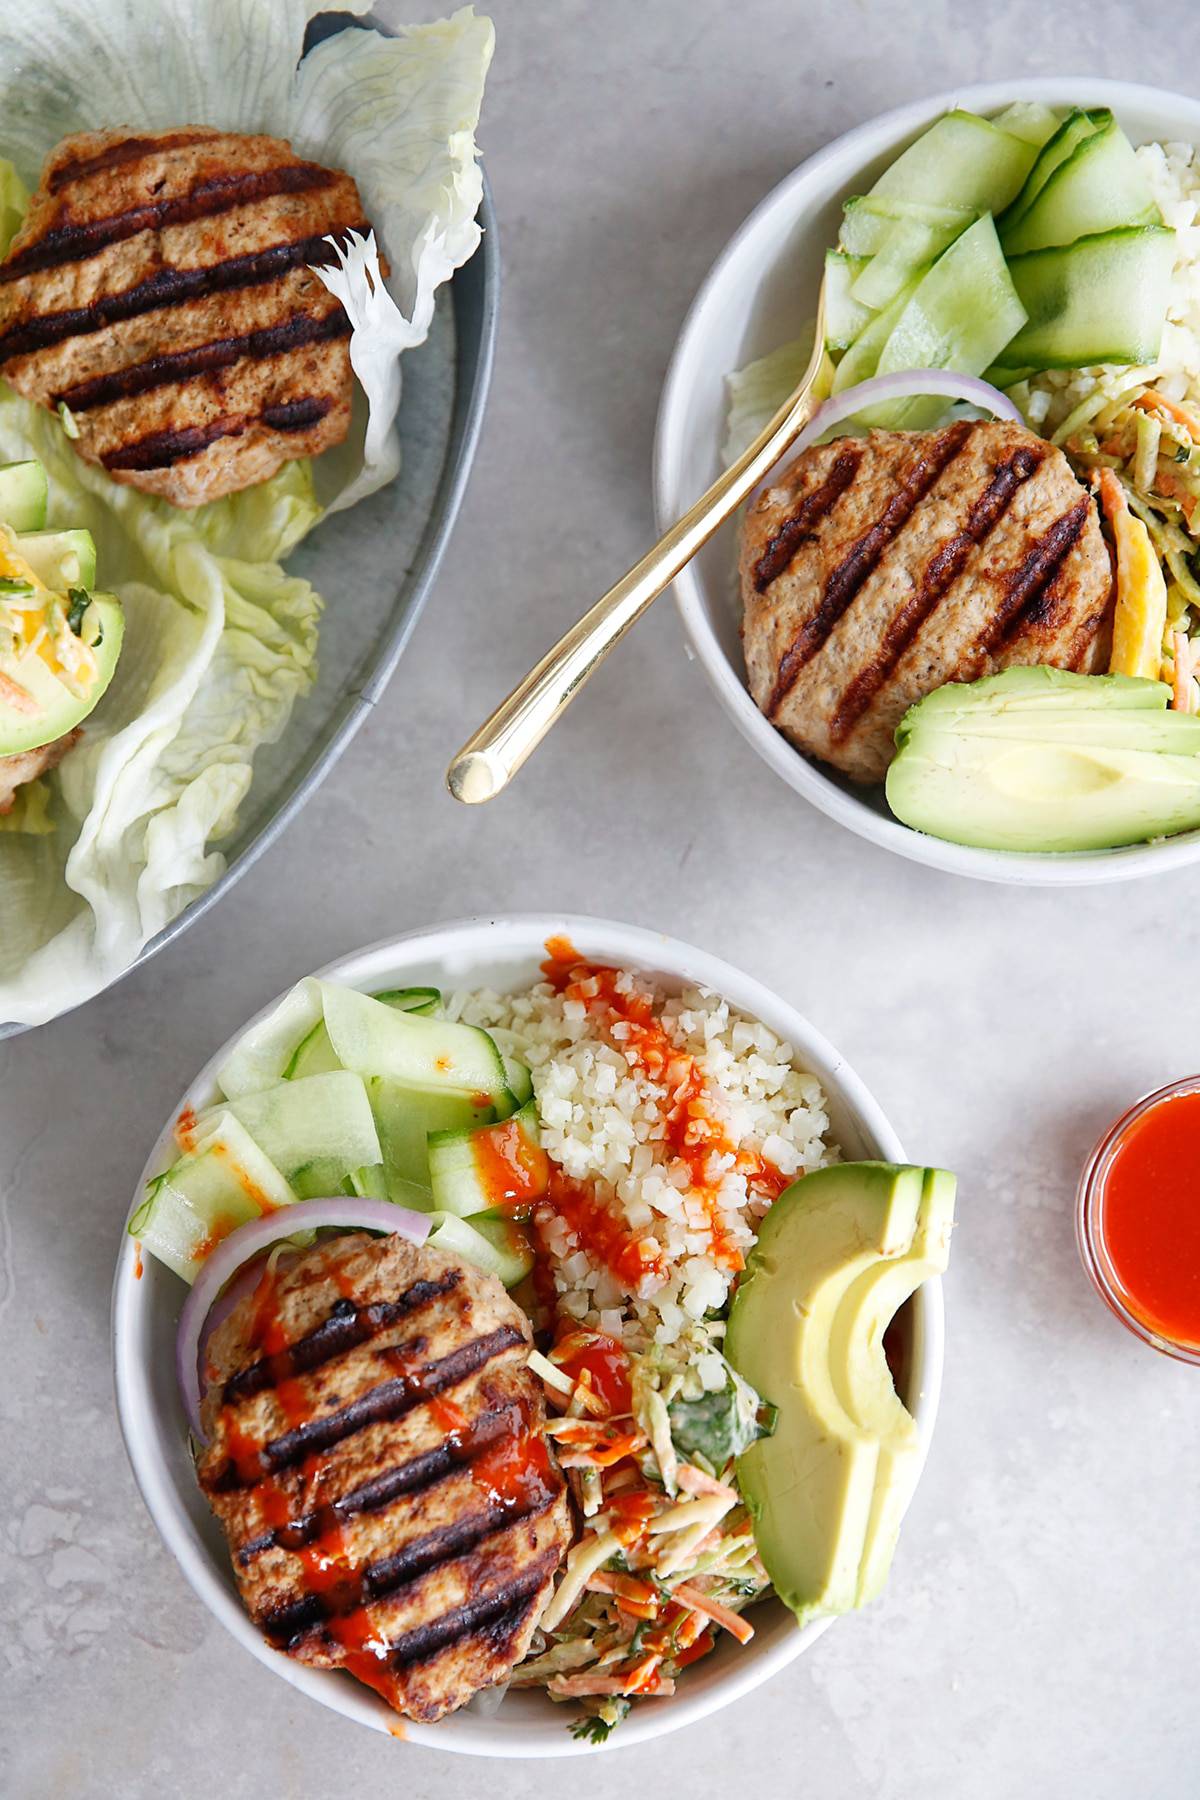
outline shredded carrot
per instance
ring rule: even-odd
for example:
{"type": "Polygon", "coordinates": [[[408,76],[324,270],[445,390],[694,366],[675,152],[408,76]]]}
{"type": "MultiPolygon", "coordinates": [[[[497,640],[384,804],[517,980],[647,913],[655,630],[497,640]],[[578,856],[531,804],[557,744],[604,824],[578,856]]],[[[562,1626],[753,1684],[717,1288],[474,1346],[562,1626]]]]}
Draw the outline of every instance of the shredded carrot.
{"type": "Polygon", "coordinates": [[[645,1604],[658,1604],[658,1593],[651,1585],[624,1574],[602,1571],[598,1571],[589,1580],[587,1584],[592,1591],[621,1596],[645,1604]]]}
{"type": "Polygon", "coordinates": [[[687,1613],[675,1631],[675,1642],[678,1649],[687,1649],[696,1641],[707,1627],[709,1623],[708,1616],[695,1608],[687,1613]]]}
{"type": "Polygon", "coordinates": [[[1200,511],[1200,501],[1192,491],[1171,471],[1160,468],[1155,484],[1158,492],[1177,501],[1180,505],[1188,522],[1189,529],[1193,529],[1197,515],[1200,511]]]}
{"type": "Polygon", "coordinates": [[[559,1458],[562,1468],[586,1467],[606,1468],[647,1446],[648,1440],[642,1432],[629,1432],[602,1445],[565,1451],[559,1458]]]}
{"type": "Polygon", "coordinates": [[[653,1652],[641,1658],[625,1676],[626,1684],[623,1693],[630,1695],[645,1691],[652,1685],[657,1688],[656,1672],[662,1660],[661,1653],[653,1652]]]}
{"type": "Polygon", "coordinates": [[[692,1585],[685,1583],[673,1589],[673,1597],[700,1612],[728,1631],[742,1644],[748,1643],[754,1636],[754,1627],[744,1618],[692,1585]]]}
{"type": "Polygon", "coordinates": [[[677,1485],[686,1492],[694,1495],[705,1494],[726,1498],[731,1504],[737,1503],[739,1496],[734,1489],[710,1476],[692,1464],[681,1463],[677,1472],[677,1485]]]}
{"type": "Polygon", "coordinates": [[[551,1677],[547,1685],[550,1692],[562,1698],[581,1698],[595,1696],[621,1696],[637,1693],[647,1696],[666,1697],[674,1692],[674,1683],[668,1678],[657,1677],[651,1686],[644,1685],[646,1677],[642,1676],[643,1685],[635,1688],[630,1687],[631,1674],[639,1674],[640,1666],[631,1673],[609,1675],[582,1673],[574,1675],[558,1675],[551,1677]]]}
{"type": "Polygon", "coordinates": [[[1102,505],[1110,523],[1114,523],[1117,517],[1128,512],[1128,504],[1123,487],[1111,469],[1103,468],[1097,471],[1094,479],[1098,487],[1102,505]]]}
{"type": "Polygon", "coordinates": [[[1142,391],[1132,403],[1134,407],[1146,412],[1159,411],[1183,426],[1198,440],[1200,440],[1200,420],[1183,406],[1171,398],[1152,389],[1148,388],[1142,391]]]}
{"type": "Polygon", "coordinates": [[[33,694],[27,689],[3,673],[0,673],[0,696],[13,710],[29,716],[39,716],[41,708],[33,694]]]}
{"type": "Polygon", "coordinates": [[[599,1572],[588,1579],[586,1586],[588,1590],[613,1597],[620,1610],[638,1619],[653,1621],[659,1617],[659,1605],[654,1591],[646,1584],[627,1577],[599,1572]]]}

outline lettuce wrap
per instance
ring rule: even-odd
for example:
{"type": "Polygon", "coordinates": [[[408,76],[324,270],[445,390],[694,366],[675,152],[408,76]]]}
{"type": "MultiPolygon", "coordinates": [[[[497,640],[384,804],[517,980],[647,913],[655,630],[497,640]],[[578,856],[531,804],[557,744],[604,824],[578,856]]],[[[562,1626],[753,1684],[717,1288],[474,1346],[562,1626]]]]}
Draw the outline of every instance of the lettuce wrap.
{"type": "Polygon", "coordinates": [[[278,738],[315,675],[321,596],[282,563],[325,512],[349,506],[397,476],[401,354],[429,334],[437,289],[478,247],[481,186],[474,138],[493,41],[492,24],[469,8],[390,38],[352,25],[302,54],[308,20],[323,8],[314,0],[56,0],[51,8],[0,0],[1,152],[31,189],[47,154],[68,133],[126,124],[151,131],[195,122],[289,138],[300,155],[349,170],[391,267],[383,283],[374,238],[353,241],[321,276],[348,308],[356,410],[348,441],[313,462],[291,462],[267,483],[187,512],[118,484],[76,456],[59,419],[0,386],[0,461],[38,457],[49,472],[51,520],[89,529],[96,541],[101,585],[120,594],[127,616],[125,645],[113,684],[88,722],[84,739],[53,774],[24,792],[0,833],[0,1023],[38,1024],[91,997],[124,972],[152,936],[217,879],[259,747],[278,738]]]}

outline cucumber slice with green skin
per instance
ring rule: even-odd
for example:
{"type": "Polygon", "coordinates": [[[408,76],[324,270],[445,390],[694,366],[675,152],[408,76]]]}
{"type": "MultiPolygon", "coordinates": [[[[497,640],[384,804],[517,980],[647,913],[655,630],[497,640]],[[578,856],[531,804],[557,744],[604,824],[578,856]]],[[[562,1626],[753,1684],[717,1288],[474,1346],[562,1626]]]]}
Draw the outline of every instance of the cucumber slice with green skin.
{"type": "Polygon", "coordinates": [[[316,1024],[301,1041],[283,1072],[283,1078],[289,1080],[302,1079],[312,1075],[337,1071],[341,1066],[335,1054],[325,1025],[322,1020],[316,1024]]]}
{"type": "Polygon", "coordinates": [[[503,1059],[512,1112],[520,1111],[533,1098],[534,1086],[531,1072],[525,1064],[514,1058],[505,1055],[503,1059]]]}
{"type": "Polygon", "coordinates": [[[996,127],[1022,139],[1039,149],[1054,135],[1062,122],[1061,116],[1052,109],[1036,102],[1016,102],[989,121],[996,127]]]}
{"type": "Polygon", "coordinates": [[[451,1214],[436,1214],[437,1221],[426,1242],[429,1246],[472,1263],[486,1273],[493,1274],[508,1288],[516,1286],[533,1270],[534,1258],[528,1239],[518,1226],[505,1219],[475,1219],[468,1221],[451,1214]]]}
{"type": "MultiPolygon", "coordinates": [[[[329,1072],[342,1067],[333,1048],[327,1029],[322,1019],[302,1040],[283,1073],[285,1079],[301,1078],[313,1074],[329,1072]]],[[[408,988],[384,991],[371,997],[397,1010],[430,1015],[440,1006],[441,998],[439,991],[431,988],[408,988]]]]}
{"type": "Polygon", "coordinates": [[[92,590],[96,581],[97,560],[95,544],[90,532],[82,529],[69,529],[61,531],[14,533],[15,549],[41,581],[55,592],[66,593],[72,585],[92,590]]]}
{"type": "Polygon", "coordinates": [[[1085,139],[1051,176],[1031,206],[1002,233],[1005,252],[1010,256],[1068,243],[1127,225],[1163,224],[1146,176],[1126,135],[1114,118],[1107,126],[1085,139]]]}
{"type": "Polygon", "coordinates": [[[531,1100],[510,1118],[473,1131],[436,1133],[430,1137],[428,1147],[429,1170],[435,1209],[464,1218],[499,1208],[529,1204],[546,1194],[550,1164],[542,1148],[536,1104],[531,1100]]]}
{"type": "Polygon", "coordinates": [[[244,1034],[217,1073],[217,1082],[223,1093],[232,1100],[273,1086],[282,1080],[300,1045],[322,1020],[320,985],[314,978],[306,978],[290,991],[266,1017],[244,1034]]]}
{"type": "MultiPolygon", "coordinates": [[[[451,1092],[433,1094],[415,1090],[397,1082],[378,1077],[368,1080],[367,1089],[380,1141],[388,1197],[402,1204],[416,1204],[408,1195],[413,1191],[430,1193],[431,1181],[428,1145],[430,1134],[469,1132],[496,1119],[496,1109],[490,1104],[480,1106],[472,1097],[451,1092]]],[[[432,1199],[426,1199],[422,1210],[432,1205],[432,1199]]]]}
{"type": "Polygon", "coordinates": [[[974,222],[974,214],[954,208],[954,217],[948,222],[940,224],[922,223],[916,220],[898,221],[894,223],[875,254],[855,281],[851,291],[853,300],[873,311],[881,310],[929,268],[936,260],[974,222]]]}
{"type": "Polygon", "coordinates": [[[430,987],[408,987],[379,991],[371,997],[400,1011],[407,1011],[423,1016],[433,1015],[441,1008],[442,998],[440,991],[430,987]]]}
{"type": "Polygon", "coordinates": [[[965,227],[977,214],[975,210],[954,204],[941,204],[907,200],[896,196],[878,196],[873,192],[869,195],[852,197],[845,203],[838,248],[847,255],[868,258],[879,252],[896,224],[912,224],[933,227],[965,227]]]}
{"type": "Polygon", "coordinates": [[[829,251],[825,259],[825,338],[827,349],[846,350],[870,323],[872,311],[851,297],[851,289],[855,280],[868,265],[868,258],[851,256],[842,251],[829,251]]]}
{"type": "Polygon", "coordinates": [[[1159,354],[1176,251],[1175,233],[1161,225],[1125,228],[1081,239],[1070,245],[1036,251],[1009,259],[1009,272],[1029,320],[994,360],[1003,367],[1077,368],[1100,364],[1139,364],[1153,362],[1159,354]]]}
{"type": "Polygon", "coordinates": [[[411,1088],[431,1092],[450,1091],[482,1096],[487,1103],[503,1102],[507,1089],[502,1056],[489,1035],[480,1029],[455,1022],[398,1011],[363,994],[327,983],[320,983],[325,1021],[335,1053],[343,1067],[363,1076],[377,1076],[395,1080],[411,1088]]]}
{"type": "Polygon", "coordinates": [[[914,283],[910,288],[903,291],[889,306],[872,318],[871,322],[850,347],[837,365],[831,390],[836,394],[873,376],[876,372],[880,355],[918,284],[914,283]]]}
{"type": "Polygon", "coordinates": [[[29,460],[0,465],[0,520],[14,532],[40,532],[45,528],[48,502],[48,483],[45,469],[40,462],[29,460]]]}
{"type": "Polygon", "coordinates": [[[1081,145],[1112,122],[1114,117],[1108,108],[1090,110],[1076,109],[1069,113],[1057,130],[1042,146],[1021,189],[1006,211],[997,210],[998,228],[1003,238],[1015,228],[1039,197],[1060,166],[1068,160],[1081,145]]]}
{"type": "Polygon", "coordinates": [[[190,1285],[210,1250],[230,1231],[269,1210],[293,1204],[299,1196],[237,1118],[227,1110],[220,1110],[194,1148],[150,1184],[148,1197],[130,1221],[128,1232],[190,1285]]]}
{"type": "Polygon", "coordinates": [[[222,1103],[199,1116],[196,1129],[202,1133],[223,1110],[232,1113],[294,1188],[300,1199],[341,1192],[352,1171],[383,1162],[382,1152],[365,1085],[360,1076],[343,1069],[290,1081],[222,1103]]]}
{"type": "Polygon", "coordinates": [[[1015,199],[1031,171],[1037,153],[1031,144],[975,114],[956,109],[940,118],[886,170],[870,191],[871,198],[896,198],[911,202],[965,207],[974,213],[999,212],[1015,199]]]}
{"type": "MultiPolygon", "coordinates": [[[[950,368],[974,377],[992,363],[1027,317],[1009,274],[991,217],[979,220],[946,251],[914,291],[882,349],[876,366],[879,374],[919,368],[950,368]]],[[[871,409],[872,423],[885,423],[878,415],[887,413],[887,428],[913,428],[944,413],[946,401],[933,397],[902,402],[896,407],[871,409]]]]}

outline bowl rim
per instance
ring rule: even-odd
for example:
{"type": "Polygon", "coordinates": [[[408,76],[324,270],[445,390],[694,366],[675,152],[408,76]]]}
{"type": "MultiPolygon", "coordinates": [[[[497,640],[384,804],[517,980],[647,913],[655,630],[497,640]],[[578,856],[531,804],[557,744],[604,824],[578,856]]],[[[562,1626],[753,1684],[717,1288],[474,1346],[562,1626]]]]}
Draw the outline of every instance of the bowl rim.
{"type": "MultiPolygon", "coordinates": [[[[390,958],[399,957],[408,971],[422,957],[437,960],[464,948],[479,966],[489,957],[536,955],[548,936],[564,932],[587,953],[706,985],[786,1035],[801,1059],[822,1065],[822,1085],[853,1118],[872,1153],[890,1162],[906,1160],[900,1140],[871,1092],[832,1044],[793,1005],[732,965],[687,943],[656,931],[581,915],[526,913],[462,918],[388,937],[332,960],[317,974],[354,983],[378,982],[390,958]]],[[[230,1585],[227,1571],[195,1530],[165,1450],[184,1421],[166,1421],[154,1405],[148,1370],[138,1354],[138,1330],[149,1303],[136,1271],[137,1254],[123,1222],[114,1278],[111,1323],[115,1399],[120,1428],[136,1484],[157,1531],[193,1591],[213,1616],[268,1669],[339,1714],[385,1732],[394,1719],[373,1695],[329,1671],[309,1669],[272,1649],[255,1629],[230,1585]]],[[[450,1752],[497,1757],[556,1757],[629,1747],[684,1727],[742,1696],[785,1667],[834,1622],[827,1618],[786,1633],[778,1643],[744,1650],[714,1691],[673,1698],[663,1709],[637,1709],[603,1747],[577,1740],[556,1720],[554,1731],[507,1728],[475,1718],[469,1735],[456,1742],[453,1715],[431,1727],[404,1721],[407,1740],[450,1752]]],[[[911,1399],[925,1457],[937,1416],[944,1362],[944,1305],[940,1279],[917,1289],[911,1399]]],[[[161,1162],[178,1110],[210,1094],[216,1070],[238,1038],[277,1004],[280,994],[244,1022],[204,1065],[168,1116],[135,1188],[134,1205],[161,1162]]]]}
{"type": "MultiPolygon", "coordinates": [[[[709,312],[716,309],[724,281],[744,262],[750,242],[768,215],[778,212],[799,219],[795,194],[839,164],[845,166],[844,190],[854,180],[854,171],[900,144],[942,113],[957,106],[985,112],[1015,101],[1040,101],[1046,104],[1108,104],[1114,112],[1137,106],[1190,118],[1186,134],[1200,145],[1200,99],[1155,86],[1080,74],[969,83],[889,109],[837,136],[792,170],[757,203],[722,249],[700,285],[681,325],[661,392],[654,439],[653,486],[656,525],[664,532],[697,496],[679,491],[678,471],[686,443],[684,424],[692,364],[699,362],[709,312]]],[[[1167,873],[1200,861],[1200,830],[1152,843],[1091,852],[1019,853],[963,846],[927,836],[876,810],[846,791],[796,749],[763,717],[749,694],[743,675],[728,658],[707,617],[700,580],[693,561],[674,580],[674,598],[687,640],[726,712],[763,761],[816,808],[857,835],[907,859],[949,873],[998,883],[1057,887],[1095,885],[1167,873]]],[[[1163,131],[1164,140],[1181,135],[1173,126],[1163,131]]]]}

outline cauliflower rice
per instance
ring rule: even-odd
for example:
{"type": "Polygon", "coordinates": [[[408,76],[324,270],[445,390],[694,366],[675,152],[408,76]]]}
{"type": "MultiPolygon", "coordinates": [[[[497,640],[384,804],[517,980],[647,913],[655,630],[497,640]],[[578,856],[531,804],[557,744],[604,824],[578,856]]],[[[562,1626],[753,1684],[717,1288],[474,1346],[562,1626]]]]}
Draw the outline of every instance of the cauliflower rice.
{"type": "MultiPolygon", "coordinates": [[[[514,996],[485,991],[451,997],[446,1014],[486,1028],[531,1068],[544,1149],[570,1182],[581,1184],[603,1209],[605,1231],[611,1225],[643,1256],[645,1269],[638,1279],[622,1278],[552,1205],[542,1211],[538,1236],[552,1275],[558,1318],[606,1333],[635,1353],[698,1339],[700,1322],[723,1309],[762,1215],[791,1179],[836,1159],[820,1082],[796,1066],[792,1046],[715,994],[690,986],[675,997],[642,975],[580,966],[561,981],[547,979],[514,996]],[[671,1126],[688,1079],[700,1090],[693,1110],[715,1126],[716,1148],[676,1154],[671,1126]],[[663,1069],[637,1053],[638,1031],[623,1014],[648,1012],[676,1053],[663,1069]]],[[[724,1379],[718,1364],[713,1385],[724,1379]]]]}

